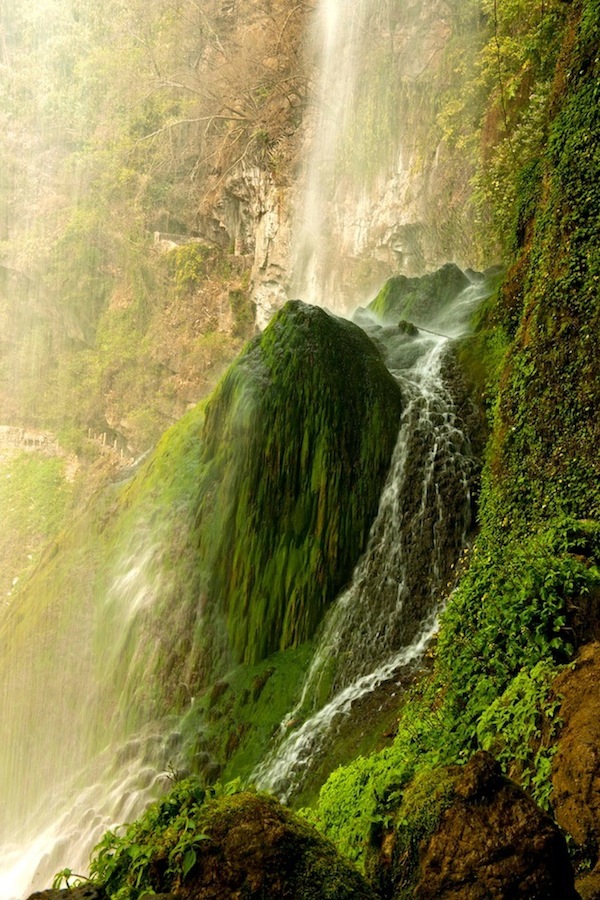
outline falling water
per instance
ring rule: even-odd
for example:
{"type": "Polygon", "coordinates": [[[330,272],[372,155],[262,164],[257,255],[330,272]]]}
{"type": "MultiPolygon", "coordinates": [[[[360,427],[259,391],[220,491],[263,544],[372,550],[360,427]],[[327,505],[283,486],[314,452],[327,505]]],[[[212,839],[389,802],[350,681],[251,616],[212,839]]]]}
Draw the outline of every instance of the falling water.
{"type": "Polygon", "coordinates": [[[440,0],[404,0],[355,0],[351,3],[323,0],[317,5],[311,43],[318,73],[307,117],[307,137],[303,171],[293,224],[289,296],[347,311],[373,293],[385,278],[398,272],[418,276],[452,259],[470,255],[470,241],[465,237],[464,202],[453,203],[452,185],[435,123],[439,110],[439,91],[444,87],[442,59],[453,28],[447,4],[440,0]],[[443,204],[436,188],[451,202],[443,204]]]}
{"type": "MultiPolygon", "coordinates": [[[[160,569],[161,542],[142,532],[139,544],[124,554],[99,606],[85,585],[60,608],[44,608],[24,639],[16,607],[0,625],[2,656],[0,708],[11,712],[3,724],[12,744],[2,749],[3,819],[0,823],[0,900],[25,897],[31,889],[45,887],[60,867],[85,870],[90,848],[109,826],[132,818],[167,784],[169,767],[179,764],[180,741],[174,721],[149,718],[143,727],[120,722],[116,734],[108,690],[101,688],[136,639],[138,624],[160,592],[169,594],[160,569]],[[104,630],[106,645],[93,648],[90,638],[104,630]],[[18,775],[30,771],[25,790],[18,775]]],[[[379,684],[397,679],[420,658],[432,635],[453,564],[469,526],[470,506],[469,488],[474,465],[443,377],[448,338],[425,334],[400,339],[374,323],[367,329],[384,351],[403,392],[405,410],[390,473],[367,549],[348,590],[333,605],[298,703],[284,724],[303,716],[304,724],[287,734],[257,772],[258,781],[288,795],[299,786],[305,761],[316,752],[336,721],[379,684]],[[325,681],[329,686],[329,700],[317,711],[311,704],[325,681]]],[[[379,0],[356,0],[350,5],[334,0],[321,0],[316,31],[320,35],[318,101],[314,115],[304,197],[295,234],[294,292],[313,303],[331,297],[332,228],[333,198],[344,194],[339,165],[354,113],[353,103],[370,26],[383,12],[379,0]]],[[[448,335],[459,333],[463,325],[452,320],[419,323],[448,335]]],[[[465,314],[477,299],[472,293],[462,297],[465,314]]]]}
{"type": "Polygon", "coordinates": [[[311,130],[302,203],[293,241],[294,251],[292,280],[294,294],[303,298],[307,302],[319,304],[327,293],[327,272],[331,263],[331,249],[326,243],[328,208],[335,189],[339,157],[338,151],[351,113],[355,85],[359,72],[359,58],[363,43],[362,37],[373,4],[371,0],[359,0],[348,7],[335,0],[323,0],[318,8],[313,40],[318,46],[318,79],[314,117],[311,130]]]}
{"type": "MultiPolygon", "coordinates": [[[[313,661],[305,680],[300,699],[282,723],[278,745],[252,775],[260,786],[274,790],[287,800],[301,786],[326,739],[356,702],[383,683],[404,680],[409,669],[422,661],[423,655],[437,628],[437,617],[451,585],[451,573],[466,539],[471,519],[470,487],[476,465],[468,440],[461,427],[443,373],[451,338],[423,331],[416,336],[405,335],[396,328],[370,326],[371,336],[388,347],[387,361],[402,390],[405,407],[389,473],[364,556],[356,567],[350,587],[339,597],[327,617],[313,661]],[[330,699],[318,710],[311,709],[315,697],[322,697],[325,683],[330,699]]],[[[473,285],[460,294],[450,310],[427,323],[455,335],[464,330],[470,314],[485,292],[484,285],[473,285]]]]}
{"type": "Polygon", "coordinates": [[[0,701],[3,723],[0,780],[4,809],[0,825],[0,900],[18,900],[50,884],[56,872],[66,867],[85,875],[92,848],[109,828],[133,819],[168,786],[170,774],[181,765],[181,738],[174,719],[145,714],[145,721],[131,722],[128,715],[127,666],[131,666],[131,647],[146,645],[146,656],[151,653],[142,631],[143,620],[160,595],[168,594],[170,586],[162,567],[162,543],[157,531],[136,527],[97,597],[87,581],[90,571],[78,554],[73,563],[81,565],[84,579],[74,590],[73,581],[59,573],[59,589],[45,581],[39,592],[34,590],[34,605],[12,606],[0,624],[3,651],[0,701]],[[50,591],[49,605],[42,595],[50,591]]]}

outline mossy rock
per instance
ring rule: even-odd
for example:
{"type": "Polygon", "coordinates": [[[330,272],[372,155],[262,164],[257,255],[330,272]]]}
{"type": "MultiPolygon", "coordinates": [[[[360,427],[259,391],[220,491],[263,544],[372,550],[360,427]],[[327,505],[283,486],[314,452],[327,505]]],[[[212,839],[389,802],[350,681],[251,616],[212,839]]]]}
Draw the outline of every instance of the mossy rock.
{"type": "Polygon", "coordinates": [[[205,807],[200,825],[206,838],[198,845],[196,861],[186,878],[173,888],[175,895],[183,900],[231,900],[241,897],[251,900],[267,897],[294,900],[375,900],[376,896],[366,881],[354,867],[340,856],[333,844],[318,833],[315,828],[287,810],[274,798],[247,791],[233,796],[216,800],[205,807]]]}
{"type": "Polygon", "coordinates": [[[294,301],[287,304],[230,368],[207,406],[202,438],[197,515],[201,564],[206,576],[205,607],[209,618],[224,620],[236,662],[254,663],[279,650],[302,643],[313,635],[327,606],[349,578],[367,538],[396,440],[402,405],[400,391],[373,344],[361,329],[320,309],[294,301]]]}
{"type": "Polygon", "coordinates": [[[417,336],[419,332],[418,328],[411,322],[402,318],[398,323],[398,329],[404,334],[411,336],[417,336]]]}
{"type": "Polygon", "coordinates": [[[426,326],[432,323],[438,315],[452,303],[461,292],[472,283],[469,279],[454,263],[448,263],[436,271],[419,277],[394,276],[387,281],[377,296],[366,308],[387,323],[395,323],[401,320],[409,320],[419,325],[426,326]]]}
{"type": "Polygon", "coordinates": [[[503,776],[499,765],[490,754],[480,751],[474,755],[466,766],[423,770],[405,791],[398,793],[400,800],[396,811],[389,811],[395,826],[381,832],[376,841],[379,850],[368,860],[367,868],[372,881],[382,896],[395,900],[456,898],[519,897],[576,900],[574,877],[564,837],[552,819],[540,810],[517,784],[503,776]]]}

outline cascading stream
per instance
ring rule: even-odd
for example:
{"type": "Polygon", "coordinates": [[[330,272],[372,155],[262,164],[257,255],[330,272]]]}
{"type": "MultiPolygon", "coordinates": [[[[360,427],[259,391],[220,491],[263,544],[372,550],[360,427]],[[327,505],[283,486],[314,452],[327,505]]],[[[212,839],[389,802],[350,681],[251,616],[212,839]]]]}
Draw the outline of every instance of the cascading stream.
{"type": "Polygon", "coordinates": [[[364,556],[356,568],[350,587],[339,597],[328,616],[299,701],[282,724],[280,744],[252,775],[259,786],[273,790],[286,799],[300,788],[309,768],[340,717],[348,713],[355,702],[383,683],[406,675],[406,669],[418,663],[436,629],[438,614],[449,587],[452,569],[464,544],[471,519],[470,486],[476,465],[467,439],[458,422],[452,398],[444,382],[443,370],[450,339],[421,332],[416,338],[407,339],[390,360],[405,399],[405,408],[390,470],[364,556]],[[325,689],[330,697],[321,709],[311,708],[315,697],[322,697],[325,689]],[[292,732],[290,727],[304,718],[303,724],[292,732]]]}

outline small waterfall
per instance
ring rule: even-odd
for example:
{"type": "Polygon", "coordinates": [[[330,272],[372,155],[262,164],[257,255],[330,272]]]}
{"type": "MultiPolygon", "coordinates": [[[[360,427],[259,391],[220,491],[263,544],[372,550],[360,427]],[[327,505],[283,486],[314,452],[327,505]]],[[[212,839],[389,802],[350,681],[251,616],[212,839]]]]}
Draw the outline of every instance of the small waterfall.
{"type": "MultiPolygon", "coordinates": [[[[416,337],[404,337],[388,357],[405,399],[405,409],[389,473],[364,556],[356,568],[350,587],[339,597],[327,617],[313,662],[305,679],[300,700],[281,725],[279,743],[252,775],[257,784],[288,799],[298,790],[327,737],[357,701],[386,682],[402,682],[419,662],[436,630],[438,614],[451,585],[452,570],[463,547],[471,521],[470,487],[476,466],[467,439],[458,422],[453,401],[442,376],[450,338],[422,332],[416,337]],[[322,708],[314,710],[315,698],[328,697],[322,708]]],[[[468,288],[459,298],[443,324],[458,333],[482,292],[468,288]]],[[[398,329],[374,329],[374,336],[381,342],[382,332],[397,341],[398,329]]]]}

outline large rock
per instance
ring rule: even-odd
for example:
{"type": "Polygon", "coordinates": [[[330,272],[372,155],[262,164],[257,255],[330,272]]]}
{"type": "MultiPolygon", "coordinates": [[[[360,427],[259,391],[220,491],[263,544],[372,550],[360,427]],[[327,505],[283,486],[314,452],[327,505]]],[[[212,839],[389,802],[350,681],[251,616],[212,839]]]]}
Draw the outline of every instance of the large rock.
{"type": "Polygon", "coordinates": [[[409,897],[424,900],[510,900],[517,897],[532,900],[575,900],[574,877],[564,838],[556,824],[531,801],[519,786],[502,775],[499,765],[491,754],[481,751],[463,768],[454,767],[421,773],[404,791],[395,829],[379,835],[377,856],[368,860],[367,869],[381,896],[393,900],[402,900],[409,897]]]}
{"type": "Polygon", "coordinates": [[[103,887],[91,884],[84,884],[79,886],[68,889],[50,889],[34,893],[27,900],[110,900],[103,887]]]}
{"type": "Polygon", "coordinates": [[[579,849],[579,856],[596,869],[577,887],[584,898],[600,897],[600,866],[599,862],[600,840],[600,643],[594,642],[582,648],[574,667],[567,670],[554,682],[556,694],[562,698],[560,713],[563,724],[556,754],[553,761],[552,779],[553,789],[552,804],[558,824],[573,838],[579,849]]]}
{"type": "Polygon", "coordinates": [[[454,263],[448,263],[435,272],[419,277],[394,276],[387,281],[375,299],[369,304],[368,309],[386,323],[396,323],[400,320],[408,320],[424,327],[434,324],[439,318],[441,313],[454,302],[460,293],[471,284],[469,279],[454,263]]]}
{"type": "Polygon", "coordinates": [[[297,900],[376,900],[376,896],[365,880],[354,867],[340,856],[332,843],[323,837],[311,826],[285,809],[273,798],[250,793],[243,793],[214,802],[207,810],[201,826],[208,838],[200,844],[196,863],[182,883],[173,887],[174,896],[187,900],[259,900],[265,898],[297,900]]]}
{"type": "Polygon", "coordinates": [[[225,621],[234,660],[253,664],[273,652],[295,646],[312,637],[327,606],[348,579],[366,542],[397,436],[402,404],[398,387],[371,341],[360,328],[319,308],[290,301],[231,367],[207,406],[200,459],[197,512],[201,564],[206,574],[203,604],[209,618],[225,621]]]}
{"type": "Polygon", "coordinates": [[[468,898],[472,900],[522,898],[545,900],[569,900],[576,897],[566,843],[555,823],[529,799],[519,786],[502,776],[499,766],[491,755],[481,751],[474,756],[456,782],[454,803],[442,814],[438,827],[421,857],[421,876],[414,895],[421,900],[445,900],[449,898],[468,898]]]}

